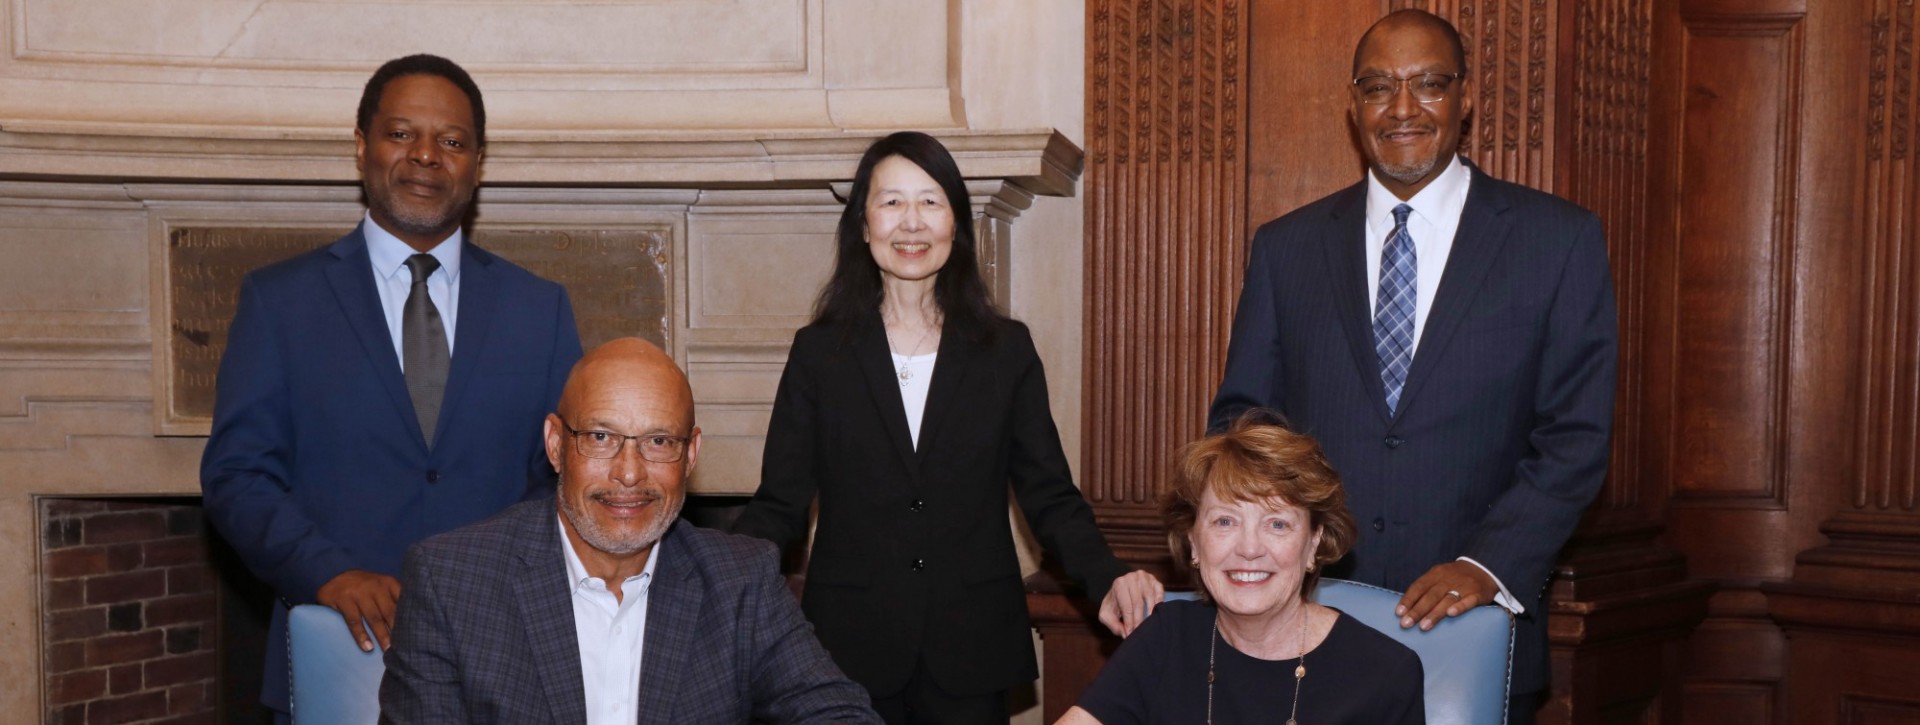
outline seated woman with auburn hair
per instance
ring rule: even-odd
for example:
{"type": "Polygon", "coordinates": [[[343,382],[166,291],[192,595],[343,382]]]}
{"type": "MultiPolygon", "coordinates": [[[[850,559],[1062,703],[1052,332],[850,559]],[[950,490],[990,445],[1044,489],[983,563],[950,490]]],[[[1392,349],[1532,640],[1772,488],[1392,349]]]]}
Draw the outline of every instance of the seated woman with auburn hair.
{"type": "Polygon", "coordinates": [[[1163,498],[1162,511],[1175,561],[1189,561],[1198,574],[1201,601],[1169,602],[1159,607],[1126,641],[1060,724],[1221,723],[1399,724],[1424,722],[1423,670],[1415,652],[1341,612],[1306,600],[1318,580],[1317,570],[1346,554],[1356,532],[1340,481],[1313,438],[1290,431],[1259,412],[1249,412],[1226,431],[1193,442],[1182,450],[1173,488],[1163,498]]]}

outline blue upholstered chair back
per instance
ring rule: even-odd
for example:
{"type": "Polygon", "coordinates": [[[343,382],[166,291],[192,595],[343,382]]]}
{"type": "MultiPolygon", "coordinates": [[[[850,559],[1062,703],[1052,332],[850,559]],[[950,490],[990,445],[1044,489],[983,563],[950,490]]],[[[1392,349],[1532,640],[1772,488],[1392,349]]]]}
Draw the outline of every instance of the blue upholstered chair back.
{"type": "MultiPolygon", "coordinates": [[[[1387,589],[1340,579],[1322,578],[1313,594],[1316,602],[1337,609],[1409,647],[1421,658],[1425,674],[1424,689],[1427,725],[1483,725],[1505,723],[1514,625],[1508,611],[1494,606],[1480,606],[1462,616],[1441,621],[1430,631],[1423,632],[1416,628],[1401,629],[1393,612],[1401,594],[1387,589]]],[[[1169,592],[1168,599],[1192,599],[1191,592],[1169,592]]]]}
{"type": "Polygon", "coordinates": [[[384,673],[383,651],[376,646],[374,653],[362,652],[344,624],[340,614],[327,606],[308,604],[294,607],[288,615],[289,656],[291,660],[292,691],[291,700],[293,718],[296,725],[375,725],[379,716],[378,690],[384,673]]]}

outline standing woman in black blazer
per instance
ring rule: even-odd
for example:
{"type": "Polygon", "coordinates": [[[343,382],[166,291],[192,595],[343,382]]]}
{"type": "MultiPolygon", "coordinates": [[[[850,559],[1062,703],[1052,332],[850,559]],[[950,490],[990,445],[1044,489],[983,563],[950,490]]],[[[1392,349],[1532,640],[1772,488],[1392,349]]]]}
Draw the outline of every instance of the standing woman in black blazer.
{"type": "Polygon", "coordinates": [[[1050,411],[1042,367],[1026,327],[995,310],[979,272],[969,198],[956,164],[942,144],[926,134],[902,131],[879,140],[862,157],[838,228],[836,269],[817,301],[814,321],[795,335],[773,409],[759,488],[733,529],[785,546],[807,535],[810,506],[818,499],[818,519],[802,604],[818,636],[845,673],[868,689],[888,723],[1006,723],[1006,690],[1038,676],[1008,510],[1010,487],[1037,538],[1092,598],[1102,601],[1101,620],[1120,634],[1130,633],[1162,597],[1160,583],[1145,572],[1132,572],[1112,554],[1072,479],[1050,411]]]}

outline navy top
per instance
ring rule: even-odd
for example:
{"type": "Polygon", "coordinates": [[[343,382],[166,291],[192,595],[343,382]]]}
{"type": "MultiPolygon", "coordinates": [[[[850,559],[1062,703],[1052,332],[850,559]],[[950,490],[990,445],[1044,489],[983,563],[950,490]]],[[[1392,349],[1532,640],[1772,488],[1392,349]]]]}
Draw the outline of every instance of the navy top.
{"type": "MultiPolygon", "coordinates": [[[[1160,723],[1188,725],[1206,722],[1209,640],[1217,610],[1213,606],[1190,601],[1175,601],[1162,604],[1122,645],[1077,703],[1105,725],[1160,723]]],[[[1406,646],[1340,612],[1337,621],[1323,642],[1308,653],[1308,671],[1300,685],[1299,722],[1319,724],[1424,724],[1423,670],[1416,654],[1406,646]]],[[[1248,656],[1221,639],[1214,643],[1216,681],[1213,688],[1212,721],[1217,725],[1284,722],[1293,705],[1297,659],[1270,661],[1248,656]]]]}

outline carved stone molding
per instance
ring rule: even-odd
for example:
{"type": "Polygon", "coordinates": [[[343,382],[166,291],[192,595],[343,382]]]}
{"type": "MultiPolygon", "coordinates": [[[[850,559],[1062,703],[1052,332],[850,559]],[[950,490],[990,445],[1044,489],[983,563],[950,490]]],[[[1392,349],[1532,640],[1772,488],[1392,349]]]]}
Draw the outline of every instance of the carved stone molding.
{"type": "Polygon", "coordinates": [[[958,0],[715,0],[711,2],[556,3],[539,0],[499,0],[456,4],[394,0],[271,2],[101,0],[79,4],[54,0],[15,0],[0,6],[0,128],[148,134],[184,133],[297,134],[337,127],[375,66],[406,52],[434,52],[462,62],[485,88],[491,115],[502,127],[545,130],[767,128],[800,129],[965,128],[960,44],[967,20],[958,0]]]}
{"type": "MultiPolygon", "coordinates": [[[[863,150],[880,136],[872,133],[614,133],[610,132],[516,133],[503,129],[491,135],[482,180],[489,185],[774,185],[824,184],[852,177],[863,150]]],[[[0,131],[0,177],[69,177],[187,181],[239,179],[279,183],[355,183],[351,129],[339,124],[325,132],[273,138],[236,137],[204,134],[172,137],[0,131]]],[[[936,131],[968,178],[1006,178],[1037,194],[1071,196],[1081,170],[1081,150],[1057,130],[1036,129],[1003,131],[936,131]]]]}

